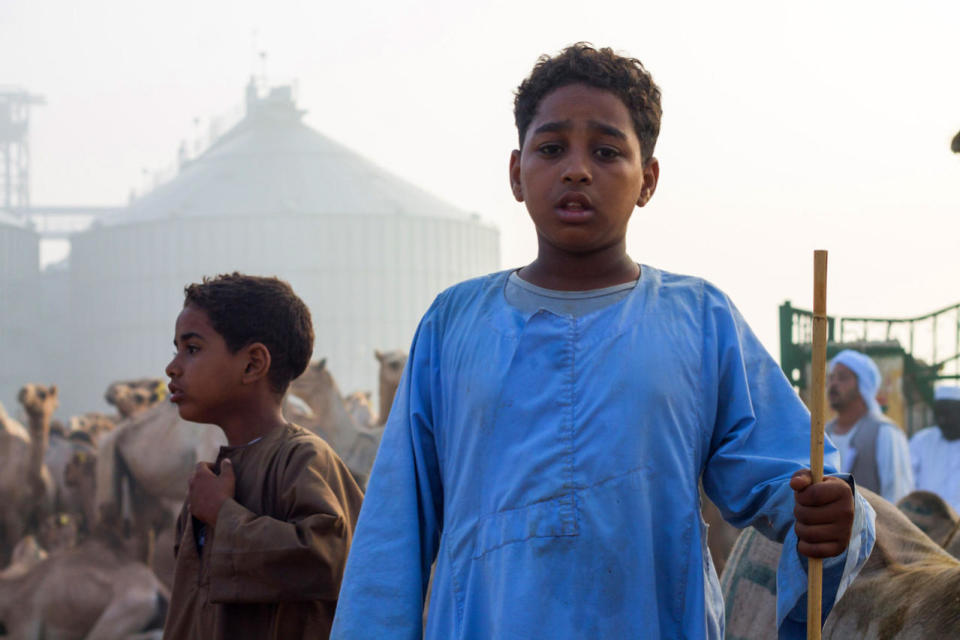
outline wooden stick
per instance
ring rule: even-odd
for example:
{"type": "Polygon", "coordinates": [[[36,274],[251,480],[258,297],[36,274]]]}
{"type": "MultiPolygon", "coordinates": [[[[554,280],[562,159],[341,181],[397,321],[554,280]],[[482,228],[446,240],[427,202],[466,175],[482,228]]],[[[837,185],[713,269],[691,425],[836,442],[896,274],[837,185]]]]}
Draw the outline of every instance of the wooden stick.
{"type": "MultiPolygon", "coordinates": [[[[823,458],[824,440],[826,353],[828,320],[826,314],[827,251],[818,250],[814,252],[814,284],[813,329],[811,382],[811,436],[810,453],[812,481],[818,483],[823,481],[823,458]]],[[[811,557],[808,561],[808,581],[807,636],[808,640],[821,640],[822,559],[811,557]]]]}

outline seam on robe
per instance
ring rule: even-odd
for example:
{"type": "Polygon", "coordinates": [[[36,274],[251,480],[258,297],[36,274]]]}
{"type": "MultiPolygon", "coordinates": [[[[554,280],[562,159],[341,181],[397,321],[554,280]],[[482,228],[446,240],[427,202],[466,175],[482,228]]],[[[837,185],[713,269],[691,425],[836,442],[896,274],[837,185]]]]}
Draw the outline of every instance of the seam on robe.
{"type": "Polygon", "coordinates": [[[567,498],[560,503],[560,512],[563,535],[578,535],[576,504],[573,499],[575,462],[575,434],[576,416],[575,412],[576,392],[576,365],[575,354],[578,320],[571,318],[568,325],[566,351],[565,355],[569,363],[568,369],[566,418],[563,430],[566,442],[566,459],[564,463],[564,481],[563,485],[565,492],[570,492],[567,498]]]}
{"type": "Polygon", "coordinates": [[[489,553],[508,545],[527,541],[536,538],[552,538],[575,537],[579,535],[579,528],[570,526],[566,506],[575,504],[574,493],[569,493],[547,501],[541,501],[522,508],[491,514],[478,521],[474,528],[473,537],[474,544],[471,556],[473,560],[479,560],[489,553]]]}

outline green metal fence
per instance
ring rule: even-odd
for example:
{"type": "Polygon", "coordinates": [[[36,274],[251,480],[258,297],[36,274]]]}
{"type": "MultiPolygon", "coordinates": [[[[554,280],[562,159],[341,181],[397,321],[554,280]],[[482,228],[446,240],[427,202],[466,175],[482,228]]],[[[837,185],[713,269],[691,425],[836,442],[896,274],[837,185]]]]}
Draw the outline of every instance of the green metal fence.
{"type": "MultiPolygon", "coordinates": [[[[924,425],[913,423],[923,421],[922,413],[915,410],[920,404],[931,407],[935,384],[942,380],[960,380],[960,303],[921,316],[902,318],[828,317],[828,359],[844,348],[854,348],[873,357],[890,356],[903,356],[902,392],[905,405],[905,427],[909,433],[924,425]]],[[[811,359],[812,327],[812,311],[795,308],[787,300],[779,309],[780,329],[781,367],[787,376],[801,392],[809,387],[808,370],[811,359]]]]}

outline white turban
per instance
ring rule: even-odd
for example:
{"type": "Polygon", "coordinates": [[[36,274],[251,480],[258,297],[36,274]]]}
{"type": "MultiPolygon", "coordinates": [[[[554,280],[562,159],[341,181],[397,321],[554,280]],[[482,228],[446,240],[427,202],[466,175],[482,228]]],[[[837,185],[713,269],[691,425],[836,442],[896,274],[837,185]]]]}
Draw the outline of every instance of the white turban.
{"type": "Polygon", "coordinates": [[[954,386],[940,386],[935,389],[934,396],[935,400],[947,400],[960,401],[960,387],[954,386]]]}
{"type": "Polygon", "coordinates": [[[830,372],[838,364],[842,364],[852,371],[857,377],[859,391],[870,412],[883,415],[876,398],[882,379],[881,373],[872,359],[868,356],[858,351],[847,349],[838,353],[830,362],[830,372]]]}

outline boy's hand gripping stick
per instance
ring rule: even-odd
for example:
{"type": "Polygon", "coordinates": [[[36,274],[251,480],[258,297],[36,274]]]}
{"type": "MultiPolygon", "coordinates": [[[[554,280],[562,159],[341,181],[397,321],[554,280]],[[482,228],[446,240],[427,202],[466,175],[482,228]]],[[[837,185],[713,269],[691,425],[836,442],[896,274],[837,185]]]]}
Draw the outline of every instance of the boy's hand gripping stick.
{"type": "MultiPolygon", "coordinates": [[[[815,250],[814,255],[814,291],[811,383],[810,391],[811,405],[811,425],[810,468],[813,483],[823,482],[823,454],[824,444],[826,354],[828,321],[826,313],[827,250],[815,250]]],[[[821,640],[822,558],[808,558],[808,569],[807,640],[821,640]]]]}

